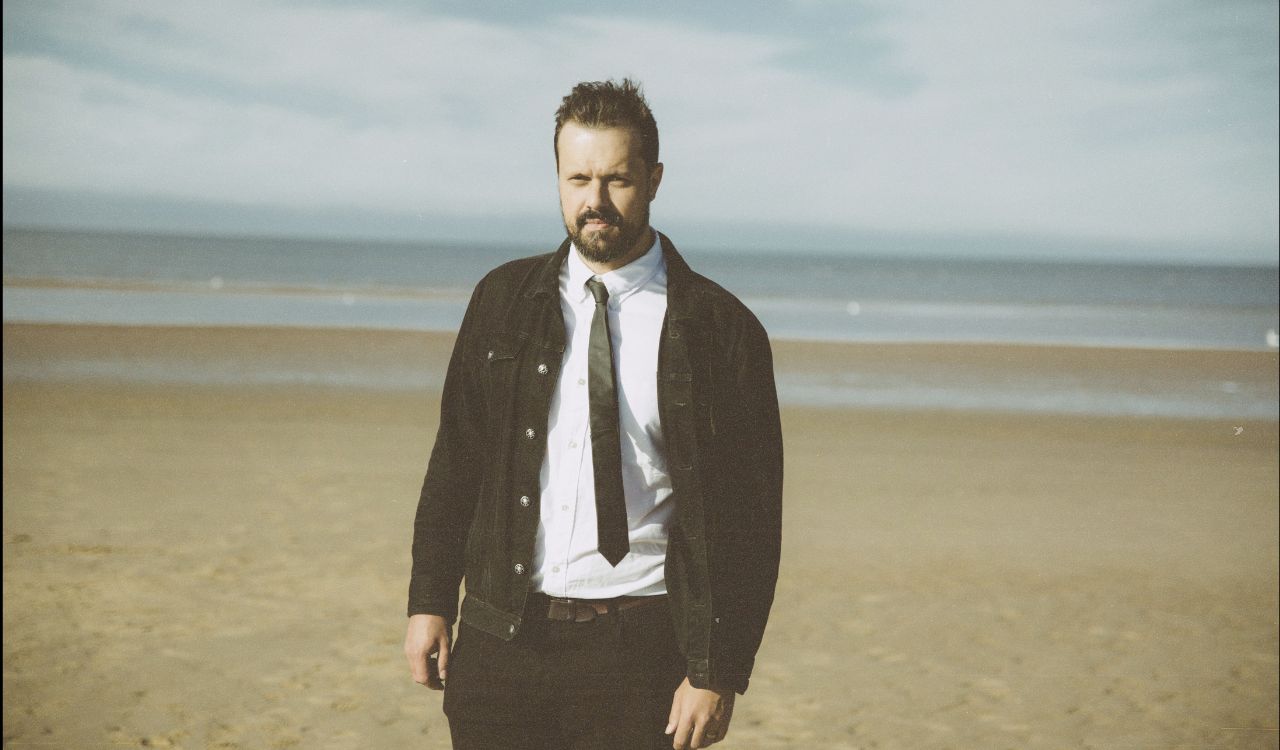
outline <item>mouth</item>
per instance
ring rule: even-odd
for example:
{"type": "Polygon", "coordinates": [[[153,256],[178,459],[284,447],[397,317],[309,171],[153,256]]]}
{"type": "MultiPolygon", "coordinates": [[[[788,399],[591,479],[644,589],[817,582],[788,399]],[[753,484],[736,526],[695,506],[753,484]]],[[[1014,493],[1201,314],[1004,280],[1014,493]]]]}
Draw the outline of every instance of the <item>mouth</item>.
{"type": "Polygon", "coordinates": [[[577,222],[580,230],[585,230],[597,232],[617,226],[618,222],[613,216],[603,215],[599,212],[593,211],[587,211],[585,215],[580,217],[577,222]]]}

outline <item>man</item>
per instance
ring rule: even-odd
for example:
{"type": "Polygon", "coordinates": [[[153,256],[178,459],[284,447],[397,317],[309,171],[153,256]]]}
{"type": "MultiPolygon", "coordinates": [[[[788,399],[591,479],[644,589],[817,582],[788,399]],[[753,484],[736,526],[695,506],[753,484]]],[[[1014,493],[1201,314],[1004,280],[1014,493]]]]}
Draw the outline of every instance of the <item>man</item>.
{"type": "Polygon", "coordinates": [[[663,177],[656,123],[637,85],[628,80],[578,84],[558,109],[554,138],[560,201],[568,237],[553,254],[511,262],[489,273],[476,287],[458,335],[443,391],[440,425],[416,513],[405,650],[415,682],[441,689],[455,749],[703,748],[726,736],[736,693],[744,693],[773,598],[780,550],[782,446],[769,340],[756,318],[731,294],[691,270],[668,239],[649,227],[649,209],[663,177]],[[450,642],[463,577],[466,589],[457,643],[450,642]]]}

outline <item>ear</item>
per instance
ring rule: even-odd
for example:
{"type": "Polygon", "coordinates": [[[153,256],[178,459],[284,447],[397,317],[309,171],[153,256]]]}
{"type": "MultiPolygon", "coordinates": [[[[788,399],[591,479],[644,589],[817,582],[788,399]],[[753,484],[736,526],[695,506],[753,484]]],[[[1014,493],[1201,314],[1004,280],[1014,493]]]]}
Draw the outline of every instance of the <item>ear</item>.
{"type": "Polygon", "coordinates": [[[649,186],[649,194],[648,198],[650,202],[656,198],[657,192],[663,176],[663,164],[659,162],[654,165],[650,173],[649,186]]]}

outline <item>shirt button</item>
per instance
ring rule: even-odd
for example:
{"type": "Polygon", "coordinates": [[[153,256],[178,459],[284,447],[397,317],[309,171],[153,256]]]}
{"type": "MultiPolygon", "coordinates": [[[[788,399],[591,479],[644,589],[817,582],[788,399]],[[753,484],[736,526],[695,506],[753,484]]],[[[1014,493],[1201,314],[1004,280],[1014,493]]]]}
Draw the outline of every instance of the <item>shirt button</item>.
{"type": "Polygon", "coordinates": [[[546,364],[539,364],[537,367],[537,373],[544,375],[548,373],[549,369],[546,364]]]}
{"type": "Polygon", "coordinates": [[[554,571],[552,572],[560,572],[561,568],[558,566],[554,566],[552,570],[554,571]]]}
{"type": "Polygon", "coordinates": [[[586,382],[584,378],[580,378],[576,381],[578,385],[585,385],[586,382]]]}
{"type": "Polygon", "coordinates": [[[513,568],[514,572],[518,575],[523,575],[525,571],[525,566],[522,564],[516,563],[513,568]]]}
{"type": "Polygon", "coordinates": [[[536,437],[536,431],[532,428],[527,428],[524,433],[525,437],[531,440],[536,437]]]}
{"type": "Polygon", "coordinates": [[[523,507],[529,507],[531,501],[529,496],[525,495],[526,496],[521,496],[519,500],[519,504],[523,507]]]}
{"type": "Polygon", "coordinates": [[[571,448],[576,448],[578,444],[574,441],[570,441],[569,446],[571,448]]]}
{"type": "Polygon", "coordinates": [[[561,508],[561,510],[566,512],[569,510],[569,506],[567,505],[562,505],[561,508]]]}

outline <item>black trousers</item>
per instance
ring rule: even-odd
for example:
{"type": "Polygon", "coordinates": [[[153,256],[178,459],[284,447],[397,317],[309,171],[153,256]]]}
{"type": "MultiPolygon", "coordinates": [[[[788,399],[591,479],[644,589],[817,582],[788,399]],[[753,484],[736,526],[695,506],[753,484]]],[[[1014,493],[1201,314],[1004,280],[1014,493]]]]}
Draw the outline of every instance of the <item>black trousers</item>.
{"type": "Polygon", "coordinates": [[[654,750],[672,747],[671,736],[664,734],[674,693],[686,673],[686,664],[678,649],[666,597],[583,623],[550,621],[537,611],[533,596],[520,633],[509,642],[462,624],[450,660],[444,703],[455,750],[654,750]]]}

